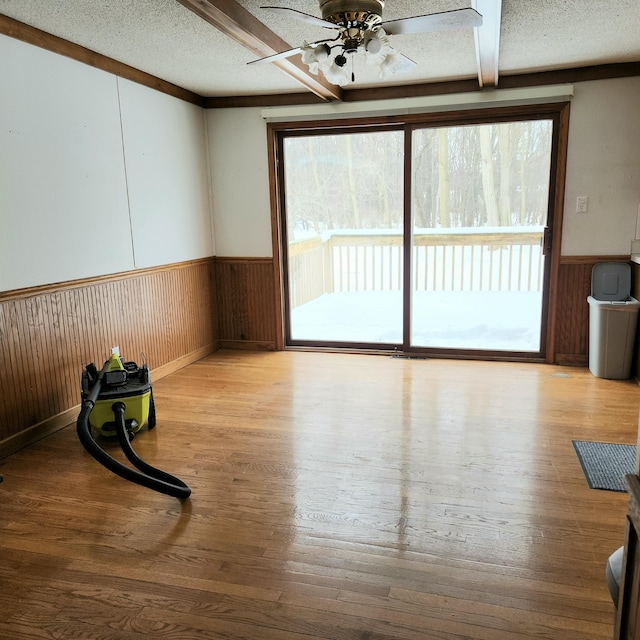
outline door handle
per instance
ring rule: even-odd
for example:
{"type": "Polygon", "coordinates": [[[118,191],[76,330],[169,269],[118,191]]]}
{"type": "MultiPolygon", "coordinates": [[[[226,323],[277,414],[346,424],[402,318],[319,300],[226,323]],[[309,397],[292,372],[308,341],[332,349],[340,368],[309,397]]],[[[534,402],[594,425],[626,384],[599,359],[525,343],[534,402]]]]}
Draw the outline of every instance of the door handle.
{"type": "Polygon", "coordinates": [[[549,255],[551,251],[551,236],[552,236],[550,227],[546,226],[545,225],[541,239],[542,254],[545,256],[549,255]]]}

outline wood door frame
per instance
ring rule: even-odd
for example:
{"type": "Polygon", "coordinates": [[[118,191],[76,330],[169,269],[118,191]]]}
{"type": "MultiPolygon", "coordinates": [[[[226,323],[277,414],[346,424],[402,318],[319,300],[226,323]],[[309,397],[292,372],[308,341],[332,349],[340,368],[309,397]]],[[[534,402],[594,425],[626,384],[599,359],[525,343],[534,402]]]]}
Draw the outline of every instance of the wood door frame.
{"type": "MultiPolygon", "coordinates": [[[[570,106],[570,101],[542,104],[487,108],[392,116],[381,116],[342,120],[327,120],[267,123],[267,130],[274,279],[276,324],[277,328],[276,349],[285,350],[285,299],[283,265],[283,230],[284,194],[281,187],[284,168],[282,154],[282,140],[287,135],[311,135],[315,133],[338,133],[375,131],[384,129],[411,128],[421,125],[436,126],[451,126],[461,124],[477,124],[547,118],[553,121],[551,161],[547,221],[551,223],[549,230],[550,251],[545,262],[541,335],[541,357],[509,352],[446,350],[429,349],[424,351],[438,357],[468,359],[537,361],[552,363],[555,359],[555,328],[558,302],[557,297],[557,285],[561,246],[570,106]]],[[[363,351],[359,345],[328,345],[324,343],[316,348],[334,348],[363,351]]],[[[364,351],[379,351],[369,345],[364,351]]]]}

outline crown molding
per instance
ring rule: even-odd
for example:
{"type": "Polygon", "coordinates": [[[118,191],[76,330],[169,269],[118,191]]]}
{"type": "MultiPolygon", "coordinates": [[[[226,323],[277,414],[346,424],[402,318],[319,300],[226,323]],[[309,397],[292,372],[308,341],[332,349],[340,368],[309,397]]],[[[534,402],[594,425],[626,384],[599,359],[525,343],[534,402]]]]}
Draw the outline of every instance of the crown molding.
{"type": "Polygon", "coordinates": [[[204,98],[197,94],[96,52],[16,20],[0,14],[0,33],[7,36],[64,56],[123,78],[197,105],[204,108],[204,98]]]}

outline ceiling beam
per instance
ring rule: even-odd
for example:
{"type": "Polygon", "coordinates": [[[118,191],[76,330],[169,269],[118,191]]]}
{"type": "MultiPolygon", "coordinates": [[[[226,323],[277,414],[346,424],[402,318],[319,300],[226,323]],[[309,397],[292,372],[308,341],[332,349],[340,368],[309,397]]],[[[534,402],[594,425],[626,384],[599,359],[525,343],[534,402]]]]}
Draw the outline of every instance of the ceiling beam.
{"type": "MultiPolygon", "coordinates": [[[[224,33],[255,53],[258,59],[293,48],[243,7],[234,0],[179,0],[180,3],[224,33]]],[[[342,100],[342,89],[328,82],[323,76],[311,74],[298,55],[291,58],[282,59],[269,63],[276,66],[316,95],[325,100],[342,100]]]]}
{"type": "Polygon", "coordinates": [[[478,76],[480,87],[497,87],[499,78],[499,55],[500,35],[502,0],[472,0],[472,7],[483,16],[483,23],[480,27],[476,27],[474,31],[478,76]]]}

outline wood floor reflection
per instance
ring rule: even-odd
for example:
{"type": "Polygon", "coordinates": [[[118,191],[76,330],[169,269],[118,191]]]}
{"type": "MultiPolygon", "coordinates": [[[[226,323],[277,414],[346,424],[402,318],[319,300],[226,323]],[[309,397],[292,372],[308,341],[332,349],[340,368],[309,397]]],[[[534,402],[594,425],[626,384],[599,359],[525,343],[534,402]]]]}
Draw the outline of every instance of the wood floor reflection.
{"type": "Polygon", "coordinates": [[[194,492],[185,503],[113,477],[83,450],[72,426],[0,462],[5,481],[0,487],[0,639],[205,639],[352,640],[497,639],[610,640],[614,615],[604,576],[606,559],[623,541],[627,494],[589,490],[572,445],[574,439],[636,444],[640,390],[634,381],[598,380],[585,369],[526,364],[401,359],[383,356],[294,352],[264,353],[221,351],[154,384],[159,426],[153,432],[142,431],[133,442],[142,458],[184,479],[194,492]]]}

